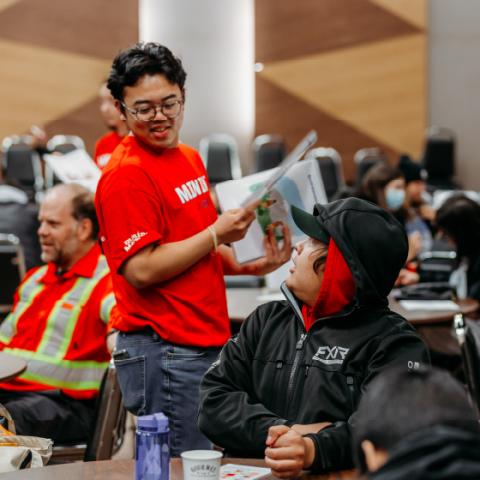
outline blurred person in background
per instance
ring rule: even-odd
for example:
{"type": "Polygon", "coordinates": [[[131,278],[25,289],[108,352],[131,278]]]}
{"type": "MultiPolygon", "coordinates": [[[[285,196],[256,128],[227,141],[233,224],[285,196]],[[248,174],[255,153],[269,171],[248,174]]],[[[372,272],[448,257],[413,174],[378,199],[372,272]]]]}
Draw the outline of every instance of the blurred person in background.
{"type": "Polygon", "coordinates": [[[418,231],[422,239],[421,252],[430,251],[432,248],[432,236],[430,222],[434,221],[435,213],[433,207],[426,202],[425,198],[427,187],[426,181],[427,173],[419,164],[415,162],[407,155],[402,155],[399,160],[398,168],[403,174],[405,181],[405,185],[406,197],[404,205],[405,217],[405,226],[408,236],[418,231]]]}
{"type": "Polygon", "coordinates": [[[29,271],[16,292],[12,310],[0,326],[0,350],[27,361],[27,370],[13,380],[0,383],[0,401],[11,414],[18,434],[48,437],[59,443],[84,442],[88,437],[94,416],[96,400],[102,378],[110,357],[106,345],[107,325],[115,305],[109,269],[97,243],[98,226],[91,192],[79,185],[69,184],[57,186],[48,191],[40,208],[38,233],[45,265],[29,271]]]}
{"type": "Polygon", "coordinates": [[[353,435],[358,469],[371,480],[478,480],[480,476],[480,428],[475,413],[462,385],[452,378],[448,372],[434,368],[422,367],[408,371],[403,368],[395,367],[384,372],[374,379],[360,401],[353,427],[353,435]]]}
{"type": "Polygon", "coordinates": [[[5,234],[13,234],[17,236],[20,241],[24,256],[27,270],[39,265],[42,263],[40,256],[41,252],[37,232],[39,225],[38,218],[38,206],[34,203],[29,201],[28,195],[20,189],[9,184],[6,180],[4,181],[0,172],[0,233],[5,234]]]}
{"type": "Polygon", "coordinates": [[[94,155],[94,161],[100,169],[103,169],[108,162],[113,151],[117,147],[128,132],[128,128],[125,121],[118,110],[115,105],[115,101],[110,92],[107,86],[107,82],[103,82],[99,91],[100,111],[106,126],[110,131],[96,141],[94,155]]]}
{"type": "MultiPolygon", "coordinates": [[[[401,171],[383,162],[379,162],[367,171],[362,181],[359,196],[372,202],[389,212],[401,223],[406,231],[407,214],[405,208],[406,196],[405,183],[405,179],[401,171]]],[[[418,231],[414,231],[408,235],[408,243],[409,247],[408,254],[405,266],[400,272],[396,285],[406,285],[418,282],[418,275],[409,269],[409,265],[417,256],[422,250],[422,236],[418,231]]]]}
{"type": "Polygon", "coordinates": [[[450,283],[456,289],[457,297],[461,299],[468,297],[480,300],[480,205],[473,200],[460,194],[448,198],[436,213],[436,227],[444,234],[454,247],[457,253],[458,268],[453,272],[450,278],[450,283]]]}

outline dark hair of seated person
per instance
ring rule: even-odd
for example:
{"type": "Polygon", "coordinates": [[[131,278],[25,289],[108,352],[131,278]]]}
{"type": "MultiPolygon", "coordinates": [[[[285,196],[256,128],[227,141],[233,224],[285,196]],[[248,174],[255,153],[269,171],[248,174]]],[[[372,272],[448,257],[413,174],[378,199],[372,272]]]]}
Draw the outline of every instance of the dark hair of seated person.
{"type": "Polygon", "coordinates": [[[437,226],[447,234],[456,244],[457,256],[458,259],[466,258],[471,259],[480,253],[480,204],[462,194],[458,194],[447,199],[437,212],[435,221],[437,226]]]}
{"type": "MultiPolygon", "coordinates": [[[[451,376],[447,371],[432,367],[421,366],[416,369],[408,370],[397,366],[386,371],[373,380],[360,402],[353,430],[353,441],[357,465],[364,474],[367,468],[361,445],[364,440],[369,440],[378,449],[384,450],[390,454],[403,442],[402,454],[410,448],[410,452],[406,456],[411,464],[422,455],[427,456],[428,445],[421,448],[421,438],[431,441],[431,448],[438,448],[433,445],[438,428],[454,428],[468,435],[473,434],[474,443],[480,440],[480,428],[474,411],[467,397],[464,387],[451,376]],[[419,439],[416,444],[415,438],[419,439]]],[[[440,455],[439,449],[435,452],[440,455]]],[[[426,463],[425,458],[421,459],[426,463]]]]}

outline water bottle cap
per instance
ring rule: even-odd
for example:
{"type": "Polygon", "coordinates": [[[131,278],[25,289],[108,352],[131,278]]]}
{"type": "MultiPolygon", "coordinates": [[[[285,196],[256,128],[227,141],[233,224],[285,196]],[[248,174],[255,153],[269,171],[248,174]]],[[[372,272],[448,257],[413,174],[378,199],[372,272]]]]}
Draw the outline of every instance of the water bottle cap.
{"type": "Polygon", "coordinates": [[[157,421],[155,417],[155,415],[145,415],[143,416],[139,416],[137,420],[137,425],[138,429],[143,430],[153,431],[157,431],[157,421]]]}
{"type": "Polygon", "coordinates": [[[168,432],[169,430],[169,422],[167,417],[161,412],[154,414],[157,424],[157,428],[159,432],[168,432]]]}

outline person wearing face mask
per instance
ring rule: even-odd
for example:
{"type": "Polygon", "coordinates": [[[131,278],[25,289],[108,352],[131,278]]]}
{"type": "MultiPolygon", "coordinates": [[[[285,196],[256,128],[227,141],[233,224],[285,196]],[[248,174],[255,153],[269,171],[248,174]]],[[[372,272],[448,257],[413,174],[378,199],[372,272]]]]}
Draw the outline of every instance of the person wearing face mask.
{"type": "MultiPolygon", "coordinates": [[[[407,215],[407,211],[405,207],[406,194],[405,187],[405,179],[401,171],[385,163],[381,162],[376,165],[369,170],[363,179],[359,196],[376,204],[389,212],[406,228],[407,215]]],[[[409,248],[406,264],[415,259],[422,250],[423,246],[421,233],[417,231],[407,232],[409,248]]],[[[400,273],[397,284],[404,285],[418,282],[418,275],[405,268],[400,273]]]]}
{"type": "Polygon", "coordinates": [[[351,427],[358,402],[373,378],[391,365],[399,365],[405,368],[429,362],[428,353],[422,341],[405,319],[389,309],[387,297],[406,258],[408,243],[403,227],[386,211],[371,203],[357,198],[349,198],[324,205],[316,204],[313,215],[292,206],[292,215],[296,224],[309,238],[297,244],[289,276],[281,288],[286,300],[261,305],[243,323],[240,333],[226,344],[216,361],[203,378],[200,393],[199,427],[215,444],[226,449],[227,453],[239,457],[262,457],[276,477],[287,478],[298,476],[303,468],[321,472],[351,468],[353,464],[351,441],[351,427]]]}

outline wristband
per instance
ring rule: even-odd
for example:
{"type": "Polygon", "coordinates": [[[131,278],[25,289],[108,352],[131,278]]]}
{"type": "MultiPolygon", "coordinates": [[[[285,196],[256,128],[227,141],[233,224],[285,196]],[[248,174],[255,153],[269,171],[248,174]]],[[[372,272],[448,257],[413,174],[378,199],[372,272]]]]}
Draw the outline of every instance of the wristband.
{"type": "Polygon", "coordinates": [[[216,232],[213,226],[208,226],[207,228],[210,233],[211,237],[212,237],[213,245],[214,246],[213,251],[216,252],[218,248],[218,241],[216,232]]]}

